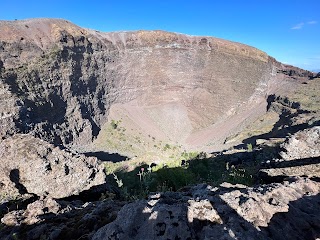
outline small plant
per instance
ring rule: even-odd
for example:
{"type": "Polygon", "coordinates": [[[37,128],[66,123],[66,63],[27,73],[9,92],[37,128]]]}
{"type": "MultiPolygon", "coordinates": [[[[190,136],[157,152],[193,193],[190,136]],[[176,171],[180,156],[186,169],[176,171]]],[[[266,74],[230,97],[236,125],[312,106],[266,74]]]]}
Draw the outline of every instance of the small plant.
{"type": "Polygon", "coordinates": [[[253,175],[248,172],[249,171],[244,168],[236,168],[232,165],[230,169],[229,168],[229,173],[226,180],[227,181],[233,184],[237,184],[238,183],[246,185],[250,185],[253,183],[254,179],[253,180],[253,175]]]}
{"type": "Polygon", "coordinates": [[[158,185],[157,188],[157,192],[163,192],[172,191],[172,187],[169,187],[166,182],[162,182],[164,183],[158,185]]]}
{"type": "Polygon", "coordinates": [[[111,120],[111,124],[110,122],[112,128],[115,129],[117,129],[118,125],[118,122],[114,121],[116,120],[111,120]]]}
{"type": "Polygon", "coordinates": [[[152,170],[151,166],[149,165],[146,172],[145,170],[146,169],[142,167],[138,173],[140,185],[140,191],[138,194],[139,196],[144,198],[145,197],[150,193],[150,186],[153,181],[153,177],[152,170]]]}
{"type": "Polygon", "coordinates": [[[150,165],[149,165],[147,169],[147,170],[146,172],[144,168],[141,168],[141,169],[137,175],[139,176],[140,180],[140,182],[144,184],[146,186],[148,186],[151,179],[151,177],[152,169],[150,165]]]}
{"type": "Polygon", "coordinates": [[[163,149],[165,152],[166,150],[171,148],[169,144],[165,144],[164,148],[163,149]]]}
{"type": "Polygon", "coordinates": [[[121,188],[123,185],[123,181],[117,177],[117,175],[113,173],[114,178],[119,188],[121,188]]]}
{"type": "Polygon", "coordinates": [[[181,153],[181,155],[184,159],[189,160],[195,159],[198,158],[199,154],[198,152],[187,152],[185,151],[181,153]]]}
{"type": "Polygon", "coordinates": [[[12,235],[12,239],[17,240],[19,240],[20,239],[18,233],[13,233],[12,235]]]}
{"type": "Polygon", "coordinates": [[[247,150],[248,152],[252,152],[253,151],[253,147],[251,143],[247,144],[247,150]]]}
{"type": "Polygon", "coordinates": [[[144,174],[144,168],[141,168],[141,172],[140,170],[139,173],[137,175],[139,176],[140,180],[141,183],[142,179],[142,178],[144,174]]]}

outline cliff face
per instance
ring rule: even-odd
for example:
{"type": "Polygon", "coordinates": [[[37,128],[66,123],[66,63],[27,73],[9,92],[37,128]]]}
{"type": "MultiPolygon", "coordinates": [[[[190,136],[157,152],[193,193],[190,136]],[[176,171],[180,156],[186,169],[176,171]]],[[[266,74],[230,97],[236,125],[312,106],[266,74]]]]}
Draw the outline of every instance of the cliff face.
{"type": "Polygon", "coordinates": [[[1,112],[6,114],[1,118],[2,123],[1,136],[17,131],[26,133],[31,132],[35,135],[56,144],[67,145],[81,138],[83,142],[91,141],[93,135],[97,135],[102,121],[101,117],[106,115],[108,104],[112,99],[106,97],[112,81],[115,77],[107,66],[108,51],[113,50],[111,45],[106,52],[100,50],[108,48],[89,41],[86,31],[62,20],[35,20],[31,21],[12,23],[2,23],[1,31],[7,34],[1,34],[1,41],[1,58],[3,62],[3,66],[1,74],[3,94],[1,96],[3,102],[1,112]],[[8,34],[12,38],[5,38],[8,34]],[[26,27],[25,31],[20,30],[26,27]],[[12,39],[14,35],[18,36],[12,39]]]}
{"type": "Polygon", "coordinates": [[[160,31],[147,31],[104,33],[80,28],[69,22],[63,20],[41,19],[9,22],[0,21],[0,101],[1,125],[0,134],[3,139],[17,132],[32,134],[57,145],[72,146],[80,146],[90,144],[102,132],[107,121],[122,119],[125,126],[134,126],[146,134],[150,134],[158,139],[175,142],[194,148],[212,148],[212,144],[221,144],[229,135],[233,134],[265,111],[267,94],[290,90],[298,80],[312,76],[310,72],[286,66],[278,62],[263,52],[249,46],[210,37],[196,37],[160,31]]]}
{"type": "Polygon", "coordinates": [[[197,37],[159,31],[146,31],[105,33],[81,28],[67,21],[50,19],[34,19],[12,22],[0,21],[0,155],[0,239],[104,239],[108,238],[129,239],[179,238],[190,239],[284,239],[315,239],[319,237],[320,195],[319,171],[320,101],[318,91],[320,84],[318,80],[307,82],[314,73],[278,62],[267,54],[249,46],[210,37],[197,37]],[[94,156],[103,156],[111,150],[130,155],[146,155],[118,163],[101,164],[94,156]],[[184,148],[210,151],[224,149],[243,141],[248,150],[230,149],[203,160],[206,154],[200,154],[193,160],[193,152],[183,152],[184,148]],[[181,184],[180,192],[168,191],[170,181],[181,184]],[[118,196],[133,199],[144,195],[143,199],[128,204],[119,200],[118,196]],[[152,184],[163,192],[145,196],[152,184]],[[198,184],[192,187],[187,185],[195,182],[211,182],[215,185],[198,184]],[[255,184],[255,188],[228,182],[255,184]],[[130,187],[129,181],[138,184],[136,189],[130,187]],[[143,190],[142,195],[127,196],[135,193],[143,190]],[[170,159],[181,164],[173,167],[170,159]],[[114,179],[118,187],[111,186],[114,179]],[[87,153],[81,155],[73,150],[87,153]],[[112,175],[116,165],[116,175],[112,175]],[[260,180],[269,184],[260,184],[260,180]]]}

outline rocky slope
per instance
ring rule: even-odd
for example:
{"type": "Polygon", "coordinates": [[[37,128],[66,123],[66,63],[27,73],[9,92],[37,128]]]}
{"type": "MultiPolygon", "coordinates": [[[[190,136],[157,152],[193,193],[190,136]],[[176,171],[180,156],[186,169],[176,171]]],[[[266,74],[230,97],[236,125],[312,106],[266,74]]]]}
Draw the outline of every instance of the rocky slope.
{"type": "MultiPolygon", "coordinates": [[[[280,63],[260,50],[245,45],[211,37],[198,37],[160,31],[145,31],[104,33],[79,27],[65,20],[51,19],[32,19],[19,21],[0,21],[0,218],[0,239],[245,239],[315,239],[320,237],[319,180],[319,135],[320,115],[319,82],[314,73],[280,63]],[[116,175],[106,176],[103,165],[95,156],[111,161],[109,151],[130,155],[146,156],[150,161],[166,170],[164,160],[176,157],[173,152],[181,156],[182,150],[217,151],[234,146],[230,150],[213,154],[208,161],[215,162],[222,159],[222,172],[209,172],[242,181],[245,177],[245,165],[255,169],[249,177],[256,184],[251,187],[214,182],[185,187],[176,192],[165,191],[149,194],[148,198],[129,203],[123,201],[122,194],[128,192],[116,175]],[[115,180],[118,187],[109,185],[109,179],[115,180]]],[[[187,169],[192,163],[184,159],[176,170],[187,169]]],[[[136,166],[130,161],[120,163],[127,171],[136,166]]],[[[141,186],[141,159],[133,158],[140,168],[138,172],[141,186]]]]}
{"type": "MultiPolygon", "coordinates": [[[[111,120],[121,120],[128,136],[136,136],[141,131],[142,141],[147,142],[147,135],[151,135],[160,141],[182,145],[186,148],[216,150],[220,148],[227,137],[239,131],[266,111],[266,96],[272,93],[285,92],[295,87],[299,80],[311,77],[313,73],[282,64],[257,49],[241,44],[210,37],[196,37],[160,31],[148,31],[105,33],[81,28],[65,20],[43,19],[28,20],[8,22],[0,21],[1,117],[1,135],[3,139],[17,132],[28,133],[57,145],[69,146],[82,150],[86,144],[95,150],[106,151],[113,147],[105,143],[110,137],[103,133],[111,120]],[[97,141],[91,146],[91,142],[97,137],[97,141]]],[[[132,149],[123,149],[123,153],[136,154],[132,149]]]]}
{"type": "MultiPolygon", "coordinates": [[[[8,200],[13,199],[25,194],[32,194],[40,197],[65,198],[79,193],[92,187],[105,184],[105,178],[104,167],[98,163],[97,159],[92,157],[88,158],[83,155],[75,154],[61,149],[34,137],[29,135],[17,134],[12,137],[4,140],[0,143],[0,167],[1,171],[0,180],[0,191],[2,196],[8,200]]],[[[5,199],[0,199],[1,203],[5,199]]]]}
{"type": "MultiPolygon", "coordinates": [[[[314,239],[320,238],[320,200],[319,196],[320,190],[319,173],[320,147],[318,139],[319,127],[315,127],[298,132],[289,138],[283,146],[282,154],[283,158],[273,162],[261,163],[261,179],[270,184],[260,184],[250,187],[240,184],[233,185],[226,182],[218,186],[203,184],[188,186],[176,192],[165,192],[151,193],[147,199],[139,200],[129,203],[117,200],[114,194],[107,192],[100,201],[88,202],[81,200],[64,199],[60,200],[45,196],[24,205],[17,210],[13,209],[2,217],[1,221],[4,225],[0,231],[1,239],[12,239],[11,237],[26,239],[168,239],[314,239]],[[280,176],[272,173],[281,170],[280,176]],[[313,164],[313,171],[307,168],[313,164]],[[300,146],[299,150],[293,146],[300,146]]],[[[241,156],[249,162],[248,155],[241,156]]],[[[21,135],[16,139],[22,139],[21,135]]]]}
{"type": "Polygon", "coordinates": [[[147,200],[131,203],[121,209],[116,220],[102,228],[93,236],[93,240],[106,239],[316,239],[319,235],[319,228],[320,212],[319,183],[303,179],[294,179],[281,184],[263,185],[256,188],[247,188],[243,186],[229,185],[213,188],[211,186],[201,185],[182,193],[168,193],[153,195],[147,200]]]}

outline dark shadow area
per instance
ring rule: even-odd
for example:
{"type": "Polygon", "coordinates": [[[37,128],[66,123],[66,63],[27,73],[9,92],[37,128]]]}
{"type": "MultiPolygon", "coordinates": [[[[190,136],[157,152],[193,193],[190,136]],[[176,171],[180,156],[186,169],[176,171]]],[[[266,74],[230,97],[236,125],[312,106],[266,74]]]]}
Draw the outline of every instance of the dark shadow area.
{"type": "Polygon", "coordinates": [[[91,202],[98,201],[104,193],[109,192],[118,192],[118,190],[113,186],[109,184],[103,184],[95,186],[94,186],[87,190],[85,190],[81,192],[77,195],[74,195],[60,199],[62,201],[77,201],[79,200],[83,202],[91,202]]]}
{"type": "MultiPolygon", "coordinates": [[[[36,128],[34,136],[44,139],[57,146],[63,144],[68,144],[72,142],[75,134],[83,129],[76,129],[74,132],[66,130],[61,134],[59,127],[65,123],[67,126],[71,124],[66,117],[66,113],[67,105],[73,103],[68,102],[63,89],[67,86],[62,82],[48,89],[48,79],[52,78],[51,73],[46,72],[41,69],[32,68],[28,68],[28,64],[23,65],[17,69],[9,69],[2,73],[2,62],[0,62],[0,71],[2,79],[10,87],[10,92],[18,97],[20,101],[19,117],[14,120],[17,128],[23,133],[28,133],[36,128]]],[[[57,52],[48,52],[45,56],[51,60],[50,64],[44,63],[40,60],[39,64],[46,64],[46,68],[56,70],[57,66],[68,64],[70,65],[71,73],[66,80],[70,82],[70,89],[71,93],[77,100],[82,118],[88,120],[91,125],[91,129],[93,138],[99,134],[100,128],[99,123],[97,123],[97,115],[104,115],[107,111],[106,107],[107,101],[104,97],[105,93],[105,89],[98,85],[97,75],[93,73],[83,76],[83,72],[96,62],[89,59],[84,59],[85,55],[91,56],[93,52],[92,44],[89,39],[83,36],[72,36],[66,32],[61,35],[60,43],[63,48],[57,52]],[[98,108],[91,102],[95,97],[98,102],[98,108]]]]}
{"type": "Polygon", "coordinates": [[[320,194],[313,196],[305,196],[295,201],[289,202],[289,208],[288,212],[279,212],[273,215],[267,227],[261,227],[263,233],[267,236],[273,239],[280,239],[278,240],[287,239],[299,239],[312,240],[320,238],[320,194]]]}
{"type": "Polygon", "coordinates": [[[310,112],[306,110],[300,109],[300,104],[296,102],[292,102],[287,98],[273,95],[269,95],[267,99],[268,104],[267,111],[269,111],[275,101],[279,101],[281,105],[282,104],[288,105],[291,108],[296,110],[293,114],[288,110],[283,110],[279,116],[279,120],[275,124],[270,132],[264,134],[253,136],[242,141],[243,142],[234,148],[238,149],[245,148],[247,144],[251,144],[255,145],[257,139],[283,138],[287,137],[288,135],[292,135],[299,131],[316,126],[320,126],[320,121],[316,121],[311,124],[305,123],[299,124],[292,126],[291,124],[291,120],[301,114],[310,113],[310,112]]]}
{"type": "Polygon", "coordinates": [[[265,169],[272,168],[281,168],[294,167],[310,165],[315,164],[319,164],[320,162],[320,157],[315,157],[311,158],[307,158],[291,160],[287,161],[283,161],[274,163],[270,162],[272,163],[268,165],[263,165],[264,170],[265,169]]]}
{"type": "MultiPolygon", "coordinates": [[[[29,197],[24,199],[12,199],[8,201],[6,201],[0,204],[0,218],[2,218],[4,214],[10,211],[24,209],[26,209],[27,205],[34,201],[38,199],[38,197],[34,194],[29,194],[29,197]]],[[[20,173],[19,169],[14,169],[10,171],[9,177],[11,181],[15,184],[15,186],[21,195],[28,194],[28,192],[24,185],[20,183],[20,173]]]]}
{"type": "MultiPolygon", "coordinates": [[[[314,157],[312,158],[308,158],[291,160],[287,161],[280,161],[274,162],[276,161],[271,161],[267,164],[268,163],[262,163],[260,166],[261,170],[268,169],[289,168],[299,167],[311,165],[318,164],[320,163],[320,157],[314,157]]],[[[263,184],[264,183],[280,183],[288,179],[288,176],[279,173],[274,175],[272,173],[271,175],[264,171],[260,171],[258,174],[258,179],[262,179],[263,184]]],[[[311,180],[318,181],[316,177],[311,180]]],[[[302,174],[299,176],[303,176],[302,174]]],[[[307,172],[306,175],[308,175],[307,172]]]]}
{"type": "MultiPolygon", "coordinates": [[[[159,170],[156,176],[143,175],[140,181],[139,173],[147,171],[148,165],[140,165],[130,172],[119,172],[115,174],[123,181],[125,187],[118,187],[113,175],[108,176],[108,183],[114,182],[113,186],[98,186],[73,197],[57,200],[61,206],[71,206],[67,212],[56,215],[49,213],[39,216],[44,222],[32,225],[23,224],[17,227],[1,226],[0,231],[0,236],[10,236],[14,233],[22,239],[40,239],[44,237],[52,239],[90,239],[99,228],[115,221],[117,213],[123,204],[124,194],[137,194],[132,200],[139,198],[143,199],[154,190],[162,193],[158,195],[156,204],[152,206],[146,201],[139,205],[128,205],[128,211],[134,208],[137,213],[125,215],[126,221],[131,223],[127,229],[115,227],[118,239],[139,239],[147,230],[157,238],[172,239],[188,239],[187,234],[192,239],[231,239],[231,235],[235,239],[313,239],[320,236],[320,230],[318,225],[320,214],[309,210],[319,208],[319,196],[308,196],[289,203],[289,213],[278,213],[273,216],[267,227],[260,231],[250,222],[246,220],[224,201],[221,196],[235,191],[239,191],[244,194],[248,194],[248,190],[234,186],[226,187],[219,186],[220,182],[241,183],[257,183],[259,179],[249,179],[245,177],[253,173],[240,172],[237,176],[237,170],[246,167],[253,167],[255,172],[259,170],[261,161],[268,159],[270,155],[277,152],[274,147],[266,147],[259,150],[217,156],[211,159],[195,159],[181,162],[182,167],[170,168],[165,167],[159,170]],[[208,200],[221,219],[222,223],[204,220],[206,215],[195,216],[191,223],[188,219],[188,212],[191,206],[189,200],[200,202],[202,200],[208,200]],[[202,194],[206,189],[208,185],[200,183],[208,183],[212,186],[218,186],[219,190],[207,193],[204,198],[202,194]],[[99,201],[96,200],[101,199],[103,191],[106,197],[113,193],[113,200],[99,201]],[[152,208],[153,212],[157,212],[157,218],[151,217],[151,212],[144,212],[145,208],[152,208]],[[200,184],[198,191],[191,191],[193,184],[200,184]],[[300,223],[303,231],[302,237],[298,238],[296,234],[300,234],[300,223]],[[229,168],[225,168],[228,162],[229,168]],[[134,187],[137,191],[131,191],[134,187]]],[[[257,191],[262,195],[269,189],[260,184],[257,191]]],[[[241,196],[239,200],[241,204],[247,202],[249,198],[241,196]]],[[[296,164],[308,164],[308,159],[304,159],[296,164]]],[[[12,178],[16,181],[19,174],[12,172],[12,178]]],[[[310,160],[317,162],[319,158],[310,160]]],[[[119,219],[120,226],[123,220],[119,219]]],[[[112,239],[113,235],[107,236],[112,239]]]]}
{"type": "Polygon", "coordinates": [[[320,121],[316,121],[312,124],[310,125],[307,123],[300,124],[292,126],[285,127],[279,129],[279,127],[285,125],[285,124],[289,118],[290,120],[292,116],[289,116],[285,114],[281,114],[280,116],[280,120],[275,124],[272,130],[268,133],[263,134],[254,136],[243,140],[243,144],[241,144],[237,146],[235,146],[236,149],[240,149],[246,147],[247,144],[251,144],[255,145],[257,139],[261,139],[280,138],[284,138],[291,134],[292,135],[299,131],[316,126],[320,126],[320,121]]]}
{"type": "Polygon", "coordinates": [[[311,177],[310,179],[316,182],[320,182],[320,177],[311,177]]]}
{"type": "MultiPolygon", "coordinates": [[[[258,230],[255,225],[244,218],[221,197],[232,192],[236,191],[246,194],[247,189],[232,187],[219,187],[219,190],[213,192],[206,190],[207,185],[203,184],[198,186],[196,190],[190,191],[190,187],[177,193],[173,192],[164,192],[157,196],[155,195],[149,199],[150,201],[143,201],[125,206],[120,213],[120,218],[104,229],[104,234],[100,235],[100,239],[111,239],[116,236],[120,239],[200,239],[274,239],[278,240],[287,239],[303,239],[307,240],[315,239],[320,236],[320,200],[319,195],[313,196],[305,196],[289,203],[289,208],[288,212],[279,212],[273,215],[267,227],[260,227],[262,231],[258,230]],[[211,206],[217,212],[218,217],[210,221],[211,206]],[[191,205],[195,200],[199,205],[191,205]],[[123,224],[123,218],[126,218],[125,222],[131,224],[123,224]],[[152,201],[157,201],[154,205],[152,201]],[[206,204],[208,200],[210,205],[206,204]]],[[[267,187],[260,188],[253,190],[259,194],[271,189],[267,187]]],[[[242,196],[240,198],[240,205],[248,201],[253,199],[242,196]]],[[[274,204],[274,199],[270,197],[269,201],[270,207],[274,210],[274,204]]],[[[263,216],[262,219],[268,220],[268,216],[263,216]]],[[[249,218],[253,216],[248,213],[249,218]]],[[[257,215],[257,220],[261,220],[257,215]]]]}
{"type": "MultiPolygon", "coordinates": [[[[20,200],[12,200],[4,202],[1,204],[0,205],[0,219],[7,213],[11,211],[20,210],[25,210],[27,207],[27,205],[39,199],[39,197],[35,195],[34,195],[31,197],[26,199],[20,200]]],[[[0,236],[1,238],[1,233],[0,236]]],[[[1,230],[1,226],[0,228],[1,230]]]]}
{"type": "Polygon", "coordinates": [[[118,162],[126,160],[128,158],[125,156],[123,156],[117,153],[110,153],[102,151],[99,151],[95,152],[88,152],[82,153],[86,156],[89,157],[97,157],[99,160],[104,161],[118,162]]]}
{"type": "Polygon", "coordinates": [[[20,174],[19,169],[14,169],[10,171],[10,175],[9,176],[11,181],[14,183],[16,188],[18,189],[19,193],[23,195],[24,194],[28,193],[27,189],[23,186],[24,185],[20,183],[20,174]]]}
{"type": "Polygon", "coordinates": [[[290,107],[291,108],[295,109],[299,109],[301,105],[297,102],[293,102],[288,99],[287,97],[277,96],[274,94],[272,94],[267,97],[267,109],[268,111],[271,107],[273,102],[277,102],[276,101],[284,105],[286,105],[290,107]]]}
{"type": "MultiPolygon", "coordinates": [[[[279,147],[264,146],[259,149],[254,149],[253,151],[237,152],[230,154],[219,154],[210,158],[204,158],[200,157],[189,160],[181,160],[180,166],[174,167],[169,167],[164,164],[159,166],[155,163],[138,165],[133,170],[127,171],[127,166],[125,165],[119,170],[115,172],[116,176],[123,184],[126,188],[126,197],[133,196],[140,198],[145,197],[147,192],[166,191],[178,191],[189,185],[204,183],[209,184],[213,186],[217,186],[223,182],[228,182],[234,184],[243,184],[249,186],[264,182],[260,175],[258,174],[265,161],[278,157],[279,147]],[[153,171],[153,167],[158,170],[153,171]]],[[[114,175],[112,174],[107,176],[107,182],[113,183],[114,187],[118,188],[114,175]]]]}
{"type": "Polygon", "coordinates": [[[116,202],[112,200],[106,200],[98,202],[90,202],[86,203],[79,200],[72,201],[56,200],[63,212],[57,214],[46,212],[51,209],[43,209],[44,213],[43,215],[39,215],[40,222],[35,224],[28,225],[30,224],[21,223],[20,226],[7,226],[1,223],[0,224],[0,239],[15,240],[15,239],[34,240],[38,239],[65,240],[87,240],[91,239],[93,234],[101,227],[115,220],[117,213],[123,205],[123,202],[116,202]]]}
{"type": "MultiPolygon", "coordinates": [[[[84,53],[92,53],[93,51],[91,42],[83,37],[83,39],[79,39],[76,42],[76,46],[73,47],[65,46],[61,53],[62,61],[71,60],[74,64],[72,73],[69,78],[71,83],[70,90],[73,96],[77,98],[78,103],[80,107],[80,111],[83,119],[86,119],[90,122],[92,131],[92,138],[96,137],[99,133],[101,129],[96,122],[95,117],[95,110],[93,105],[91,101],[88,101],[87,97],[88,95],[93,96],[97,94],[101,94],[98,88],[98,83],[97,76],[93,75],[84,78],[83,74],[84,68],[83,64],[84,60],[84,53]]],[[[67,43],[70,41],[75,41],[74,36],[66,36],[60,41],[67,43]]],[[[102,103],[99,103],[98,106],[102,114],[104,114],[106,109],[103,107],[101,108],[102,103]]],[[[90,61],[88,61],[89,66],[90,65],[90,61]]]]}

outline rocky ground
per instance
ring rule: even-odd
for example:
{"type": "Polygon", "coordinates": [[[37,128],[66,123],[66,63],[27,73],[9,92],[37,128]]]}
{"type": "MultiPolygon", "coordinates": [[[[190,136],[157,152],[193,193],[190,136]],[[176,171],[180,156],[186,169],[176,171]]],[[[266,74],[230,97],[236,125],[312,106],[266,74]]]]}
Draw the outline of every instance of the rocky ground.
{"type": "Polygon", "coordinates": [[[159,31],[148,31],[105,33],[81,28],[63,20],[47,19],[36,19],[10,22],[0,20],[0,199],[0,239],[236,239],[320,239],[320,138],[319,77],[314,73],[282,64],[257,49],[245,45],[208,37],[194,37],[159,31]],[[109,154],[110,150],[133,157],[129,159],[116,154],[109,154]],[[138,186],[129,183],[137,180],[138,186]],[[150,191],[152,183],[156,191],[150,191]]]}
{"type": "MultiPolygon", "coordinates": [[[[225,182],[219,185],[201,184],[185,187],[175,192],[168,191],[164,192],[150,193],[146,199],[127,201],[120,200],[116,189],[99,189],[98,194],[88,191],[81,194],[77,197],[67,191],[75,183],[72,179],[63,179],[61,186],[49,184],[45,181],[55,182],[50,178],[50,174],[41,176],[33,175],[34,179],[41,178],[35,189],[31,188],[21,173],[21,180],[12,185],[10,189],[15,189],[16,194],[20,193],[23,200],[14,200],[3,202],[1,206],[2,222],[0,233],[3,239],[315,239],[320,237],[320,178],[319,127],[315,126],[298,132],[287,138],[280,146],[279,158],[260,161],[256,183],[251,187],[240,184],[232,184],[225,182]],[[20,191],[25,184],[27,188],[27,196],[20,191]],[[46,186],[47,192],[38,191],[46,186]],[[66,191],[60,190],[65,187],[66,191]],[[65,198],[70,195],[74,197],[65,198]]],[[[250,161],[250,152],[240,154],[226,154],[226,161],[237,166],[242,161],[250,161]]],[[[34,169],[41,169],[44,173],[47,165],[44,161],[38,163],[34,160],[34,169]]],[[[29,140],[31,136],[17,135],[15,144],[19,147],[19,142],[29,140]]],[[[24,169],[28,162],[21,160],[16,162],[15,169],[24,169]]],[[[54,152],[62,150],[53,149],[45,153],[49,162],[54,152]]],[[[59,166],[52,166],[52,171],[57,171],[57,175],[66,176],[65,171],[58,173],[59,166]]],[[[32,151],[38,158],[42,148],[32,151]]],[[[60,164],[67,165],[71,163],[60,160],[60,164]]],[[[267,140],[260,144],[273,144],[267,140]]],[[[7,147],[7,142],[3,141],[2,145],[7,147]]],[[[32,141],[40,147],[40,142],[32,141]]],[[[27,175],[29,171],[21,171],[27,175]]],[[[92,165],[89,169],[97,168],[92,165]]],[[[79,191],[84,190],[79,186],[79,191]]],[[[83,156],[72,156],[80,158],[83,156]]]]}

